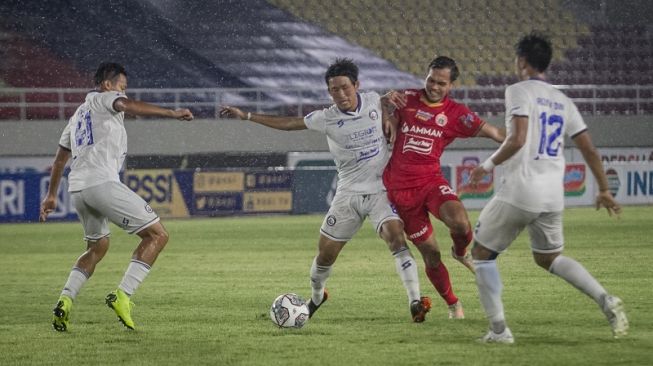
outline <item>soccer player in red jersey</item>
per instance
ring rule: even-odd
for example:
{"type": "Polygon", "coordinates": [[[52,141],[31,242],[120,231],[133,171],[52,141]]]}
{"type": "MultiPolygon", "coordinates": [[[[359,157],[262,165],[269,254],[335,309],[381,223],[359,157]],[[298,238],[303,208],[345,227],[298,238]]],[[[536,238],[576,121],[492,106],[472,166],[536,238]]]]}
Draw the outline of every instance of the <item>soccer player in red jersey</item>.
{"type": "Polygon", "coordinates": [[[501,143],[505,137],[505,132],[482,120],[466,106],[451,99],[448,95],[460,72],[454,60],[448,57],[440,56],[431,61],[423,89],[404,90],[403,94],[396,92],[392,97],[400,107],[395,111],[396,135],[392,155],[385,169],[383,177],[390,201],[394,204],[405,225],[405,232],[421,253],[425,263],[426,275],[449,307],[449,318],[464,318],[463,307],[453,291],[448,271],[441,259],[441,255],[429,216],[430,212],[448,227],[453,241],[452,256],[474,272],[473,262],[466,248],[472,240],[472,230],[465,208],[441,172],[440,158],[446,146],[457,138],[486,137],[501,143]]]}

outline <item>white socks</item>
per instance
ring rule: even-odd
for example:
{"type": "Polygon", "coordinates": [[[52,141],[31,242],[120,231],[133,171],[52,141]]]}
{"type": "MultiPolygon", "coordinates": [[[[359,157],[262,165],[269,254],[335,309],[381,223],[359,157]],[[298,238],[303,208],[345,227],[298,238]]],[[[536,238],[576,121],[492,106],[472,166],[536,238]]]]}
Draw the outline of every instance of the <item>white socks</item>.
{"type": "Polygon", "coordinates": [[[571,258],[559,255],[553,261],[549,269],[549,272],[562,278],[582,292],[591,297],[596,302],[601,306],[601,297],[606,294],[606,290],[601,285],[580,263],[571,258]]]}
{"type": "Polygon", "coordinates": [[[499,274],[498,268],[495,260],[474,260],[476,275],[476,280],[479,292],[480,301],[482,304],[487,317],[489,319],[492,330],[497,334],[501,334],[506,327],[504,311],[501,296],[503,286],[499,274]]]}
{"type": "Polygon", "coordinates": [[[417,267],[415,260],[407,247],[405,247],[396,252],[393,253],[396,269],[407,292],[409,304],[416,300],[420,300],[420,290],[417,267]]]}
{"type": "Polygon", "coordinates": [[[119,286],[120,289],[130,296],[134,293],[140,284],[145,278],[148,274],[151,267],[147,264],[138,260],[132,259],[129,265],[119,286]]]}
{"type": "Polygon", "coordinates": [[[61,294],[69,297],[74,300],[77,295],[83,286],[90,276],[86,272],[81,269],[77,267],[73,267],[65,284],[61,294]]]}
{"type": "Polygon", "coordinates": [[[316,261],[317,257],[315,257],[310,270],[310,274],[312,293],[311,297],[314,304],[317,305],[321,304],[323,298],[325,285],[328,278],[331,272],[332,266],[321,266],[317,265],[316,261]]]}

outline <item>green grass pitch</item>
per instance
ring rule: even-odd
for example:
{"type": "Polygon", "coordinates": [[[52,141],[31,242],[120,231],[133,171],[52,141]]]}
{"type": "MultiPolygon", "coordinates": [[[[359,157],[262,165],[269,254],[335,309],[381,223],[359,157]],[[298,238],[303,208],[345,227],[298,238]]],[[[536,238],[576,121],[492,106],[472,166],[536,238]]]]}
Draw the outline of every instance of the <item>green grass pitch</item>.
{"type": "MultiPolygon", "coordinates": [[[[84,248],[80,223],[0,224],[0,365],[125,365],[442,365],[653,365],[653,283],[650,263],[653,256],[653,207],[647,206],[626,207],[619,221],[591,208],[571,208],[565,212],[566,255],[576,258],[612,292],[624,300],[631,325],[628,338],[613,340],[606,320],[593,302],[560,279],[538,268],[532,261],[526,235],[522,234],[508,252],[499,257],[499,267],[504,283],[504,299],[508,323],[517,339],[513,346],[475,344],[488,326],[478,300],[473,274],[445,255],[455,290],[466,308],[466,320],[447,320],[446,307],[424,275],[418,251],[412,248],[419,261],[422,292],[434,299],[434,307],[423,324],[411,323],[407,300],[389,252],[367,223],[341,253],[328,284],[330,299],[302,330],[277,329],[267,315],[273,298],[284,292],[296,292],[305,297],[310,295],[308,272],[316,247],[321,215],[248,217],[181,220],[164,220],[172,239],[133,299],[136,331],[125,330],[104,302],[104,296],[118,285],[138,238],[112,226],[112,248],[75,301],[68,333],[57,333],[51,329],[51,311],[72,265],[84,248]]],[[[443,252],[448,253],[451,241],[442,225],[435,224],[443,252]]],[[[479,212],[470,212],[474,224],[479,212]]]]}

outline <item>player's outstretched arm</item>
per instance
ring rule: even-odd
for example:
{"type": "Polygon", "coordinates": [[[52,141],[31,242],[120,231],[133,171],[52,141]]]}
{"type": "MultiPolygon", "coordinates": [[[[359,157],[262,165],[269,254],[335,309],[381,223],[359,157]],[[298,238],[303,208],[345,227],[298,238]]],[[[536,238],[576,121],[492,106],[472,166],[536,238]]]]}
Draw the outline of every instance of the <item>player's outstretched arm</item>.
{"type": "Polygon", "coordinates": [[[596,198],[596,209],[599,209],[604,206],[611,217],[614,212],[618,216],[621,212],[621,208],[614,198],[609,190],[608,182],[600,157],[593,144],[590,136],[587,131],[584,131],[572,138],[574,142],[581,152],[592,173],[597,181],[599,188],[599,192],[596,198]]]}
{"type": "Polygon", "coordinates": [[[483,137],[490,138],[496,142],[501,143],[505,140],[506,136],[506,130],[504,126],[500,128],[493,125],[487,122],[485,122],[477,133],[476,137],[483,137]]]}
{"type": "Polygon", "coordinates": [[[262,114],[256,114],[249,112],[246,113],[235,107],[225,106],[221,108],[220,113],[221,118],[236,118],[242,120],[247,120],[275,129],[288,131],[293,130],[302,130],[307,128],[302,117],[296,117],[274,116],[262,114]]]}
{"type": "Polygon", "coordinates": [[[60,146],[59,146],[52,166],[48,191],[42,202],[40,207],[39,220],[44,223],[47,219],[47,216],[56,209],[57,203],[57,194],[65,166],[71,155],[70,151],[60,146]]]}
{"type": "MultiPolygon", "coordinates": [[[[528,130],[528,117],[522,116],[512,116],[511,122],[513,126],[512,132],[505,139],[502,144],[496,152],[482,164],[478,166],[472,171],[470,181],[471,185],[474,186],[488,173],[492,171],[495,166],[500,164],[507,160],[519,151],[525,143],[528,130]]],[[[484,126],[489,124],[485,123],[484,126]]]]}
{"type": "Polygon", "coordinates": [[[164,108],[144,102],[125,98],[117,98],[113,105],[115,110],[129,114],[139,116],[147,116],[156,117],[173,118],[188,121],[192,120],[194,117],[190,110],[184,108],[175,110],[164,108]]]}

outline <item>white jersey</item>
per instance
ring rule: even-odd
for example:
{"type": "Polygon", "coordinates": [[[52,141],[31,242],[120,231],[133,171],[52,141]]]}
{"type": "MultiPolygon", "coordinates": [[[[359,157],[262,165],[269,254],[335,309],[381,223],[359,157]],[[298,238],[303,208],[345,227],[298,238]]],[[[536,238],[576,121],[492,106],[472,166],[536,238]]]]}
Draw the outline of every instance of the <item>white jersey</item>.
{"type": "Polygon", "coordinates": [[[114,101],[119,98],[127,98],[125,94],[117,91],[101,92],[94,92],[88,94],[84,103],[78,108],[65,127],[60,139],[59,145],[72,151],[72,159],[71,170],[68,177],[69,191],[78,191],[110,181],[119,181],[119,173],[127,153],[127,135],[124,126],[124,113],[114,110],[113,105],[114,101]]]}
{"type": "Polygon", "coordinates": [[[382,174],[389,157],[389,153],[382,125],[382,113],[380,97],[376,92],[357,93],[358,99],[358,107],[356,111],[341,111],[336,105],[310,113],[303,119],[308,129],[319,131],[327,135],[329,149],[334,158],[338,174],[338,181],[337,192],[370,194],[383,191],[382,174]]]}
{"type": "Polygon", "coordinates": [[[524,210],[532,212],[555,212],[564,210],[564,187],[563,183],[565,170],[564,143],[565,136],[574,136],[582,132],[587,128],[576,106],[568,97],[548,83],[541,80],[531,79],[514,84],[508,87],[505,92],[506,124],[508,135],[513,127],[510,121],[513,116],[528,116],[528,129],[525,145],[513,156],[503,164],[504,168],[501,187],[497,193],[497,199],[507,202],[524,210]]]}

